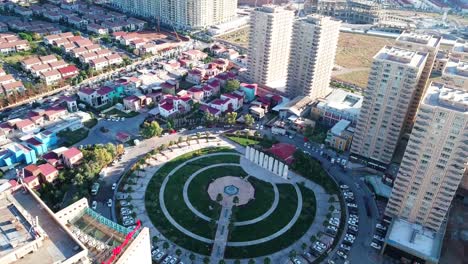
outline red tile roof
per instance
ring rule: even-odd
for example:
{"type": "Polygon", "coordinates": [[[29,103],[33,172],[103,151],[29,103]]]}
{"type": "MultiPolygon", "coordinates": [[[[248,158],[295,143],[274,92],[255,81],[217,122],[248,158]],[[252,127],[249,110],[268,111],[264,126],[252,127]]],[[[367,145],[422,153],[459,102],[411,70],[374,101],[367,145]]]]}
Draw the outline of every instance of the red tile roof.
{"type": "Polygon", "coordinates": [[[69,74],[74,72],[78,72],[78,68],[76,66],[72,65],[68,65],[68,66],[58,69],[59,72],[63,75],[69,74]]]}
{"type": "Polygon", "coordinates": [[[70,148],[62,153],[62,154],[65,158],[70,159],[76,156],[81,154],[81,151],[75,147],[72,147],[70,148]]]}
{"type": "Polygon", "coordinates": [[[88,88],[83,88],[79,90],[81,91],[79,92],[86,93],[84,94],[90,95],[94,93],[95,91],[94,89],[88,88]]]}
{"type": "Polygon", "coordinates": [[[291,164],[293,160],[293,156],[297,148],[293,145],[285,143],[278,143],[276,144],[275,144],[270,148],[266,150],[268,152],[283,160],[288,164],[291,164]]]}
{"type": "Polygon", "coordinates": [[[96,92],[100,95],[104,95],[109,93],[113,91],[114,91],[114,89],[110,87],[106,86],[102,87],[96,92]]]}
{"type": "Polygon", "coordinates": [[[39,169],[40,169],[42,175],[47,176],[55,173],[59,171],[49,163],[46,163],[44,164],[39,165],[39,169]]]}

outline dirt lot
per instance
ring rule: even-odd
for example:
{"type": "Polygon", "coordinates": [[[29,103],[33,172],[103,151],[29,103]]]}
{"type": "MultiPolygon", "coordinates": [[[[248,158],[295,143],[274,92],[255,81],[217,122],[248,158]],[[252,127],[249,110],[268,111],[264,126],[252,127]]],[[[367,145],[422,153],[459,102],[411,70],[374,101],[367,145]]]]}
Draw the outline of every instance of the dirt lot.
{"type": "Polygon", "coordinates": [[[128,34],[137,36],[142,39],[148,40],[149,41],[161,39],[165,39],[169,36],[161,32],[151,31],[141,31],[137,32],[133,32],[128,34]]]}
{"type": "Polygon", "coordinates": [[[218,36],[217,38],[239,45],[243,47],[247,47],[248,46],[248,42],[249,28],[247,27],[245,27],[238,30],[228,33],[224,35],[218,36]]]}

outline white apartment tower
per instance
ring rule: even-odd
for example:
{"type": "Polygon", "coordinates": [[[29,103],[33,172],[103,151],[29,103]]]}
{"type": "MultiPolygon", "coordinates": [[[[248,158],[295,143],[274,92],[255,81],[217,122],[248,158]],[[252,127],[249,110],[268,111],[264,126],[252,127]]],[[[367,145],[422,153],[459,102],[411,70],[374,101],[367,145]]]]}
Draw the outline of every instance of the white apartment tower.
{"type": "Polygon", "coordinates": [[[417,110],[421,99],[429,82],[430,75],[438,52],[440,47],[441,37],[437,37],[432,35],[422,34],[405,31],[397,39],[395,46],[414,51],[424,52],[427,53],[427,59],[421,75],[420,77],[409,108],[407,114],[404,126],[404,133],[410,133],[412,128],[417,110]]]}
{"type": "Polygon", "coordinates": [[[158,20],[163,24],[183,29],[200,29],[230,21],[236,17],[237,4],[237,0],[112,0],[113,5],[125,12],[155,20],[158,20]]]}
{"type": "Polygon", "coordinates": [[[408,110],[410,106],[421,75],[425,66],[428,55],[425,53],[395,47],[385,46],[374,57],[368,82],[368,86],[364,93],[364,97],[351,148],[351,159],[360,161],[366,163],[371,167],[384,170],[391,161],[399,139],[401,135],[408,110]]]}
{"type": "Polygon", "coordinates": [[[287,85],[287,92],[290,97],[303,96],[308,96],[314,99],[323,98],[329,94],[330,90],[329,86],[334,65],[335,58],[339,35],[340,21],[333,18],[317,15],[311,15],[301,19],[296,20],[294,24],[288,70],[287,85]]]}
{"type": "MultiPolygon", "coordinates": [[[[250,21],[250,25],[248,55],[248,76],[251,81],[262,85],[273,86],[282,86],[276,84],[281,83],[284,85],[287,75],[287,69],[289,60],[290,46],[294,13],[279,6],[265,5],[254,10],[251,14],[250,21]]],[[[280,91],[285,92],[284,87],[280,91]]]]}
{"type": "Polygon", "coordinates": [[[438,231],[446,216],[455,193],[467,169],[468,159],[468,91],[458,88],[450,87],[440,83],[432,83],[427,89],[418,109],[415,122],[392,192],[385,214],[393,217],[397,217],[426,227],[434,231],[438,231]]]}

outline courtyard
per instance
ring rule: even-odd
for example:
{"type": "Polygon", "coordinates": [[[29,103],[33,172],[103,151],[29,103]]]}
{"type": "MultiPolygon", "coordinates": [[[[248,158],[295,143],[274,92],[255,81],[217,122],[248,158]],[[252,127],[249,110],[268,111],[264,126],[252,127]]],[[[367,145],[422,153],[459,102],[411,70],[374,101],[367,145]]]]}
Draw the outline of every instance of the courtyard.
{"type": "Polygon", "coordinates": [[[220,260],[262,258],[280,259],[288,256],[291,251],[299,251],[306,243],[310,243],[310,237],[323,230],[329,206],[330,195],[319,185],[292,172],[289,179],[282,178],[244,158],[244,148],[217,138],[208,140],[171,149],[164,153],[159,153],[146,160],[146,165],[136,183],[137,188],[130,195],[138,219],[142,219],[144,226],[150,226],[153,236],[158,234],[158,241],[167,241],[203,259],[210,258],[212,263],[216,263],[220,260]]]}

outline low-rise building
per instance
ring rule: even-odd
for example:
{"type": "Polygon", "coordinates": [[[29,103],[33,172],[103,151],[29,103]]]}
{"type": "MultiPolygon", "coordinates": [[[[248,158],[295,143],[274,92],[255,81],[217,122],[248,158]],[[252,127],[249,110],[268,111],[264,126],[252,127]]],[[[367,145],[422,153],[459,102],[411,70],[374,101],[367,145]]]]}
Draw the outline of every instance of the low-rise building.
{"type": "Polygon", "coordinates": [[[53,85],[58,83],[62,78],[62,77],[61,73],[57,70],[52,70],[44,72],[43,71],[40,75],[40,77],[46,84],[47,85],[53,85]]]}
{"type": "Polygon", "coordinates": [[[72,65],[68,65],[68,66],[58,69],[63,79],[73,78],[79,74],[79,70],[76,66],[72,65]]]}
{"type": "Polygon", "coordinates": [[[72,168],[73,167],[81,162],[83,158],[83,154],[79,149],[75,147],[72,147],[67,150],[61,153],[61,155],[63,162],[68,168],[72,168]]]}
{"type": "Polygon", "coordinates": [[[167,118],[176,114],[185,114],[189,112],[191,110],[192,100],[189,96],[181,97],[170,95],[166,95],[160,102],[158,106],[160,115],[163,117],[167,118]]]}
{"type": "Polygon", "coordinates": [[[312,115],[316,118],[328,124],[332,125],[343,119],[347,120],[354,124],[356,123],[359,115],[363,100],[362,96],[356,93],[348,92],[340,89],[336,89],[324,99],[319,99],[318,102],[314,103],[312,107],[312,115]]]}
{"type": "Polygon", "coordinates": [[[460,59],[454,58],[448,59],[448,61],[442,74],[442,82],[450,86],[464,89],[468,89],[468,62],[460,59]]]}
{"type": "Polygon", "coordinates": [[[48,163],[46,163],[38,166],[38,167],[40,171],[40,179],[44,184],[45,182],[52,183],[58,177],[59,173],[59,172],[55,167],[48,163]]]}
{"type": "Polygon", "coordinates": [[[342,119],[335,124],[328,132],[325,142],[330,146],[335,149],[341,151],[346,151],[350,148],[352,141],[353,132],[353,128],[349,126],[352,124],[349,120],[342,119]]]}
{"type": "Polygon", "coordinates": [[[109,66],[108,60],[105,58],[98,58],[94,59],[91,59],[89,62],[90,66],[97,71],[103,70],[104,68],[109,66]]]}

